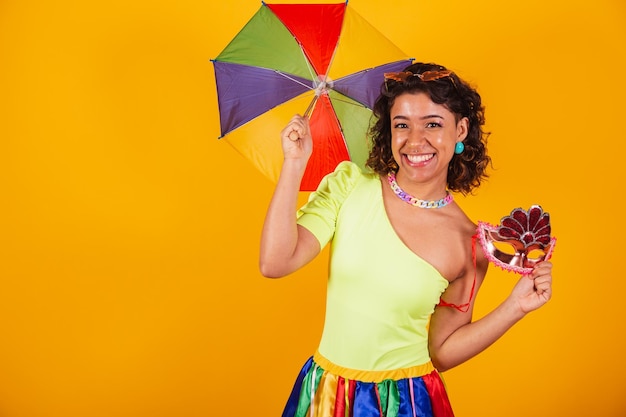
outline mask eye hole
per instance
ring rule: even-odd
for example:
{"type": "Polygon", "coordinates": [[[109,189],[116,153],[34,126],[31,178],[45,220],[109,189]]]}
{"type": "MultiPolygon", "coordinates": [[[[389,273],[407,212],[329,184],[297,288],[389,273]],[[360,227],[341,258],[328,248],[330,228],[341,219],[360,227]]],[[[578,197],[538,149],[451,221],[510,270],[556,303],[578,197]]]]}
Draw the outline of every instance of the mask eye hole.
{"type": "Polygon", "coordinates": [[[504,254],[512,256],[516,254],[516,252],[515,248],[511,244],[504,242],[493,241],[493,246],[500,252],[504,254]]]}
{"type": "Polygon", "coordinates": [[[527,259],[532,260],[538,261],[542,259],[546,256],[546,253],[542,250],[538,249],[534,249],[534,250],[529,251],[527,255],[527,259]]]}

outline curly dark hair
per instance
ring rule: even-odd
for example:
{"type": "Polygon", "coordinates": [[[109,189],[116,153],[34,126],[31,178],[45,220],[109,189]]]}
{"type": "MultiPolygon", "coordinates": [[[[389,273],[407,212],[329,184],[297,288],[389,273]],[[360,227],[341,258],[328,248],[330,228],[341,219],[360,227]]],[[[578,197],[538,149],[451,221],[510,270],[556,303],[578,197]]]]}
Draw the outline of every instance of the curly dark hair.
{"type": "MultiPolygon", "coordinates": [[[[427,94],[433,102],[444,106],[454,114],[457,122],[464,117],[469,118],[469,128],[467,137],[463,141],[465,148],[461,154],[455,154],[448,167],[447,184],[450,190],[466,195],[479,186],[482,180],[488,177],[486,170],[491,161],[486,149],[487,137],[482,128],[485,122],[484,115],[484,107],[481,102],[481,98],[477,91],[451,71],[450,75],[431,80],[423,80],[417,76],[409,76],[404,80],[387,79],[381,89],[381,93],[374,106],[373,112],[377,120],[370,130],[372,145],[366,165],[380,175],[386,175],[392,171],[397,171],[398,167],[393,157],[391,146],[391,123],[390,112],[396,98],[401,94],[423,92],[427,94]]],[[[422,74],[429,71],[448,71],[445,67],[430,63],[414,63],[403,71],[415,74],[422,74]]]]}

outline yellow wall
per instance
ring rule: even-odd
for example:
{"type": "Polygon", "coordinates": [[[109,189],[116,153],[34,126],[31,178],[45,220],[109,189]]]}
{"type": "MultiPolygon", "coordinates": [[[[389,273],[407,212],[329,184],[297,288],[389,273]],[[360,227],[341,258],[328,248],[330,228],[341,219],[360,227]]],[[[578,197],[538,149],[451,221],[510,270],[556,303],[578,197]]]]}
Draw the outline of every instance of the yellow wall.
{"type": "MultiPolygon", "coordinates": [[[[6,417],[185,417],[228,415],[278,416],[300,365],[314,349],[322,324],[326,254],[288,280],[263,280],[256,269],[260,228],[273,186],[225,142],[220,141],[213,72],[209,59],[214,58],[260,6],[261,1],[68,1],[3,0],[0,4],[0,415],[6,417]]],[[[529,316],[489,350],[445,376],[458,417],[587,415],[626,416],[624,320],[626,316],[626,282],[623,265],[623,206],[616,203],[623,185],[626,7],[622,0],[571,1],[460,1],[350,0],[350,5],[413,57],[445,64],[477,85],[486,103],[491,152],[495,165],[491,179],[474,197],[459,200],[471,218],[496,222],[514,207],[540,203],[551,213],[556,237],[554,299],[546,308],[529,316]]],[[[507,295],[516,277],[494,269],[478,297],[477,316],[482,315],[507,295]]]]}

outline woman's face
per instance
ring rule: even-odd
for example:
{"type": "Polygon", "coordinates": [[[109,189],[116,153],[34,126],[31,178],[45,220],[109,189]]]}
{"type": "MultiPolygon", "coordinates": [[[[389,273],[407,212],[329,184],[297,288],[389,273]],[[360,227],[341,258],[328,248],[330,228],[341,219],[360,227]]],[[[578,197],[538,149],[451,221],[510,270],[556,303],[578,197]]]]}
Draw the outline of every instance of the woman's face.
{"type": "Polygon", "coordinates": [[[463,118],[457,122],[454,114],[442,105],[434,103],[426,93],[406,93],[396,97],[390,112],[391,123],[392,153],[399,167],[397,176],[416,182],[426,182],[434,180],[446,181],[448,165],[453,156],[456,142],[462,141],[467,136],[468,128],[468,118],[463,118]]]}

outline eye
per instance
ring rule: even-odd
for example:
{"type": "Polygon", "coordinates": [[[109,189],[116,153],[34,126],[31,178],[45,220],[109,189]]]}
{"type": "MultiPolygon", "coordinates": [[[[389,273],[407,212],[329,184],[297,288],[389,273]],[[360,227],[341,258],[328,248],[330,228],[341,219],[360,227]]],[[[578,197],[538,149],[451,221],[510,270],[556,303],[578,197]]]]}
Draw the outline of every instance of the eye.
{"type": "Polygon", "coordinates": [[[395,125],[394,123],[394,128],[398,129],[402,129],[407,128],[407,124],[405,123],[396,123],[395,125]]]}
{"type": "Polygon", "coordinates": [[[427,128],[437,128],[442,127],[442,124],[437,122],[428,122],[426,125],[427,128]]]}

